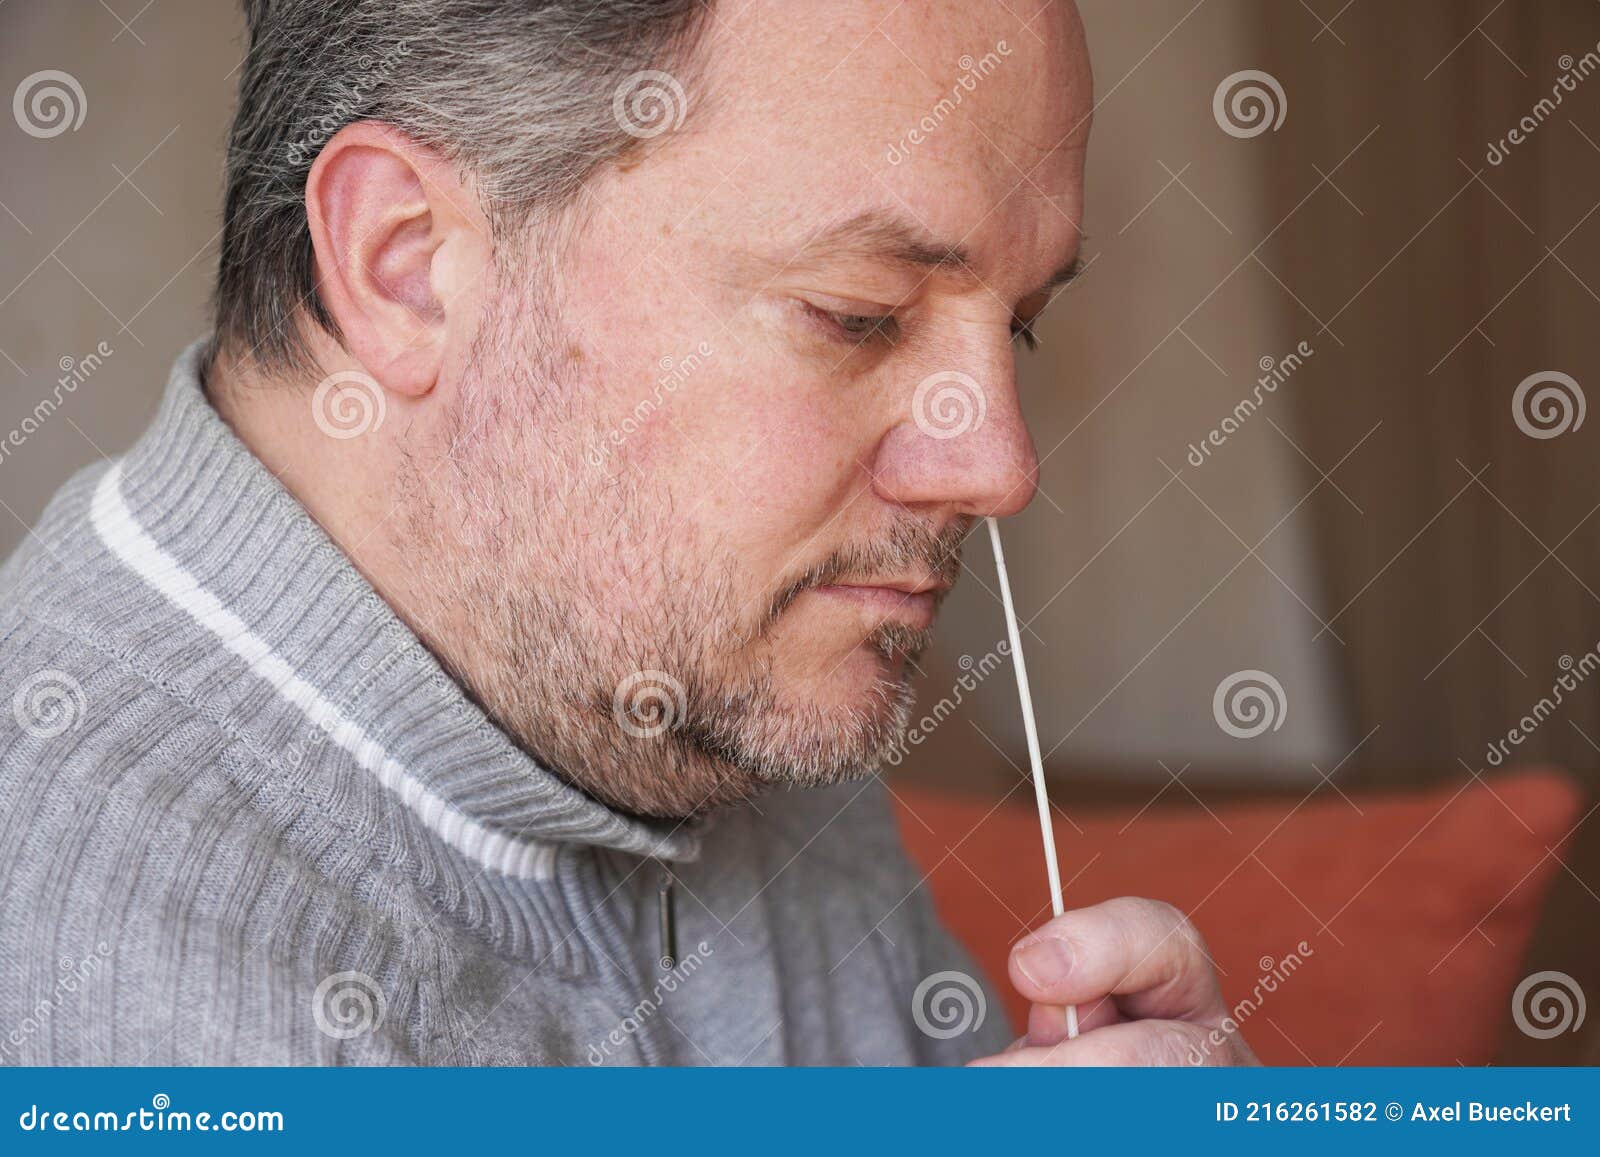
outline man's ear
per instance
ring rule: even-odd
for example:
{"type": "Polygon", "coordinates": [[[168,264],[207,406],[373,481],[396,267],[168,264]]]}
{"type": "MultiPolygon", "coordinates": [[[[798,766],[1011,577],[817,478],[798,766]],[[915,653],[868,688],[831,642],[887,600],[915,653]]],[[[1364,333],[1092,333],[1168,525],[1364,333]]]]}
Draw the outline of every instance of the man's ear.
{"type": "Polygon", "coordinates": [[[487,266],[487,226],[473,196],[439,155],[386,125],[364,120],[345,126],[326,143],[308,174],[305,196],[319,298],[340,329],[346,348],[385,390],[416,398],[428,393],[437,381],[449,344],[452,318],[458,326],[478,297],[471,292],[487,266]]]}

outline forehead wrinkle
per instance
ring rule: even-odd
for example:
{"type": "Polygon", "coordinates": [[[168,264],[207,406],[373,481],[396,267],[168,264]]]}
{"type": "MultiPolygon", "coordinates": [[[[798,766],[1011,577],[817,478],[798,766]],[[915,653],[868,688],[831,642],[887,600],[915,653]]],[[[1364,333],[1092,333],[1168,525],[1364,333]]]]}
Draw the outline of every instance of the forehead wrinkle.
{"type": "Polygon", "coordinates": [[[971,269],[972,257],[970,250],[962,243],[941,241],[913,219],[892,211],[868,209],[821,229],[803,244],[793,261],[844,259],[867,260],[925,274],[937,272],[963,283],[976,283],[978,279],[971,269]]]}
{"type": "MultiPolygon", "coordinates": [[[[983,289],[994,292],[975,268],[974,254],[965,243],[943,241],[913,217],[895,210],[869,209],[817,229],[793,251],[776,258],[763,258],[747,251],[739,260],[769,284],[788,270],[821,267],[854,260],[901,268],[922,280],[939,273],[964,289],[983,289]]],[[[1024,297],[1052,291],[1071,281],[1082,267],[1075,244],[1071,257],[1024,297]]],[[[1004,264],[1015,265],[1015,257],[1008,257],[1004,264]]]]}

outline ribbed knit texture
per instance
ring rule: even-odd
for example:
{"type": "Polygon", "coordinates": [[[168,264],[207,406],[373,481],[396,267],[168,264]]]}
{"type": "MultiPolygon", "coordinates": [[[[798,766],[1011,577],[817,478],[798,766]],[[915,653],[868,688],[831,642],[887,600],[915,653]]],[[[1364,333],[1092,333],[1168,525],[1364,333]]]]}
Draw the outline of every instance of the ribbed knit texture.
{"type": "Polygon", "coordinates": [[[647,822],[613,812],[541,767],[481,713],[301,507],[221,421],[198,384],[199,342],[178,360],[156,421],[124,459],[85,470],[58,493],[33,534],[0,571],[0,1064],[952,1063],[1001,1048],[1007,1034],[996,1002],[978,1029],[949,1037],[917,1027],[912,998],[934,972],[977,972],[941,929],[899,845],[881,783],[782,793],[696,823],[647,822]],[[668,865],[676,879],[678,971],[663,971],[656,928],[657,885],[668,865]]]}

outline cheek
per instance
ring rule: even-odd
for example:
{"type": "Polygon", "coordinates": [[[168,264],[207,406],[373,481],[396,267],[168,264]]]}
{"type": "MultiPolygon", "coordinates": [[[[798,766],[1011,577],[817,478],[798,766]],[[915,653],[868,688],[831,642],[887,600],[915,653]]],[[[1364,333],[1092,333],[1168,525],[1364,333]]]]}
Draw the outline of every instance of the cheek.
{"type": "Polygon", "coordinates": [[[731,581],[763,590],[833,552],[862,519],[841,512],[870,491],[871,477],[865,466],[882,434],[881,408],[865,383],[841,384],[821,359],[791,348],[783,331],[760,309],[738,315],[736,325],[724,326],[702,311],[691,294],[635,302],[622,312],[612,299],[588,332],[588,364],[595,431],[589,457],[607,476],[637,484],[636,498],[659,512],[667,537],[731,562],[731,581]],[[650,326],[622,325],[624,312],[651,318],[650,326]]]}
{"type": "Polygon", "coordinates": [[[723,469],[713,469],[696,453],[683,484],[706,496],[701,504],[703,532],[734,544],[743,566],[756,581],[769,585],[829,555],[860,519],[843,512],[872,484],[864,467],[874,443],[862,410],[846,407],[831,389],[799,387],[780,375],[767,374],[753,380],[777,384],[773,387],[751,384],[752,379],[724,386],[718,403],[700,416],[696,438],[708,457],[714,457],[723,469]]]}
{"type": "Polygon", "coordinates": [[[635,498],[663,511],[666,543],[634,544],[634,550],[686,548],[703,556],[682,561],[689,570],[704,566],[721,573],[749,598],[771,594],[781,582],[831,554],[861,520],[849,507],[866,508],[863,493],[872,483],[862,464],[873,444],[842,407],[821,391],[801,390],[780,372],[749,366],[717,366],[718,374],[709,365],[669,395],[617,453],[616,472],[638,482],[635,498]]]}

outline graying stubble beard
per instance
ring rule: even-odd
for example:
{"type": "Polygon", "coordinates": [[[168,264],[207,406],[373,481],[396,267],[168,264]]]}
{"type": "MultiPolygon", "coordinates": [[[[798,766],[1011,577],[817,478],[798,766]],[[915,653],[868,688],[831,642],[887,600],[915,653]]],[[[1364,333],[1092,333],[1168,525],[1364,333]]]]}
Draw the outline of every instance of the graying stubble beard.
{"type": "Polygon", "coordinates": [[[741,630],[751,613],[736,597],[734,559],[686,538],[692,531],[624,465],[610,475],[589,465],[582,451],[594,433],[575,407],[583,392],[568,358],[572,345],[554,318],[534,307],[527,288],[500,286],[498,306],[482,327],[445,448],[419,447],[403,473],[404,551],[414,570],[413,588],[437,599],[436,614],[421,616],[424,639],[463,688],[514,741],[558,775],[614,807],[644,816],[685,817],[748,798],[774,785],[817,786],[853,779],[876,770],[904,733],[915,700],[907,678],[889,678],[888,657],[907,654],[912,668],[930,633],[887,623],[867,638],[886,665],[863,703],[829,712],[787,700],[774,681],[764,638],[782,607],[766,607],[762,620],[741,630]],[[683,688],[662,727],[626,728],[618,711],[617,688],[638,672],[665,672],[683,688]],[[651,611],[628,615],[605,589],[601,569],[628,559],[638,560],[621,587],[655,593],[651,611]]]}

